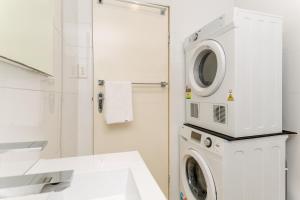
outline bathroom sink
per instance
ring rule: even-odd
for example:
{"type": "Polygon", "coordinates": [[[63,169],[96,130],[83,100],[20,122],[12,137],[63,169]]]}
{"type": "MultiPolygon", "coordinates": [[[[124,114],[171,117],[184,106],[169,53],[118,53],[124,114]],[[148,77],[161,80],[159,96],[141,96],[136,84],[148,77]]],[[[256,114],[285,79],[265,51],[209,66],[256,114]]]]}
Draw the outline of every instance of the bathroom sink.
{"type": "MultiPolygon", "coordinates": [[[[138,152],[134,151],[135,152],[127,152],[107,154],[95,155],[76,157],[53,159],[42,159],[28,172],[29,174],[44,173],[50,171],[73,170],[74,172],[71,185],[63,191],[49,193],[47,200],[154,200],[167,200],[148,169],[144,161],[138,152]]],[[[37,199],[40,200],[44,200],[46,199],[37,199]]]]}
{"type": "Polygon", "coordinates": [[[133,175],[130,169],[125,169],[121,170],[103,171],[91,173],[86,173],[78,174],[74,175],[71,187],[67,189],[61,193],[61,200],[115,200],[141,200],[133,175]]]}

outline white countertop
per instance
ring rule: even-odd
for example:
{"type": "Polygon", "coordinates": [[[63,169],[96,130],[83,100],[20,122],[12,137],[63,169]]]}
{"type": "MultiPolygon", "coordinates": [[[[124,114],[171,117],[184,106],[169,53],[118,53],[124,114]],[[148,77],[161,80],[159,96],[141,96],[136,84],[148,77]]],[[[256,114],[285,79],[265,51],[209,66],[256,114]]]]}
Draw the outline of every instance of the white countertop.
{"type": "MultiPolygon", "coordinates": [[[[125,152],[123,153],[118,153],[97,155],[77,157],[64,158],[56,159],[43,159],[38,162],[28,173],[29,174],[49,172],[67,170],[74,170],[74,179],[79,176],[83,174],[91,173],[95,173],[95,180],[97,172],[110,171],[126,169],[130,170],[136,184],[137,189],[139,193],[140,199],[145,200],[167,200],[149,171],[142,158],[138,152],[125,152]]],[[[42,195],[31,196],[20,198],[13,198],[20,200],[51,200],[56,198],[54,197],[50,198],[45,194],[40,194],[42,195]]],[[[93,200],[88,198],[87,198],[81,200],[93,200]]],[[[82,191],[78,191],[82,196],[83,189],[82,191]]],[[[70,187],[72,190],[72,185],[70,187]]]]}

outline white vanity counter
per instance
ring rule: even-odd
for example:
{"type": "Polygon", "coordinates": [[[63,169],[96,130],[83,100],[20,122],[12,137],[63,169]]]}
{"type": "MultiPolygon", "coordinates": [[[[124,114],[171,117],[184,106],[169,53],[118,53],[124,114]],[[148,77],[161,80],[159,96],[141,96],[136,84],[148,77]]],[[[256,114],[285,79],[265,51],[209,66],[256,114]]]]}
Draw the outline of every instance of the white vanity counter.
{"type": "Polygon", "coordinates": [[[62,192],[43,194],[13,199],[32,200],[151,200],[167,200],[158,186],[145,164],[142,158],[138,152],[127,152],[123,153],[119,153],[67,158],[43,160],[40,160],[27,174],[42,173],[51,171],[74,170],[74,175],[71,186],[62,192]]]}

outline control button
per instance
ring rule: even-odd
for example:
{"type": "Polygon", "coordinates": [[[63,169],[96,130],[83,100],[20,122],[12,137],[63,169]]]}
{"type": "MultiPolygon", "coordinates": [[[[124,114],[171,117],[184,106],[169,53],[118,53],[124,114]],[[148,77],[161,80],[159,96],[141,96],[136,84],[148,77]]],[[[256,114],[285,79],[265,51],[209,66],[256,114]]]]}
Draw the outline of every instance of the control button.
{"type": "Polygon", "coordinates": [[[195,41],[198,39],[198,33],[196,33],[192,36],[192,40],[195,41]]]}
{"type": "Polygon", "coordinates": [[[217,142],[214,146],[216,147],[214,148],[217,153],[220,153],[221,149],[221,145],[218,143],[217,142]]]}
{"type": "Polygon", "coordinates": [[[207,137],[204,142],[204,145],[208,148],[210,148],[212,146],[212,142],[211,138],[207,137]]]}

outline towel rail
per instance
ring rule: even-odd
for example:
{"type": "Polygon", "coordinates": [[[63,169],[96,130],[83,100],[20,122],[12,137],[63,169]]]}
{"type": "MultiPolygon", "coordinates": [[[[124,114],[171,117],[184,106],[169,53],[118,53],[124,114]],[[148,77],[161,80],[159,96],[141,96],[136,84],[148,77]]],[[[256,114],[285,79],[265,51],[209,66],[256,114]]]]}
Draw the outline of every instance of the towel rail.
{"type": "MultiPolygon", "coordinates": [[[[133,85],[161,85],[159,86],[163,88],[169,85],[168,84],[168,83],[164,81],[160,82],[132,82],[133,85]]],[[[103,86],[105,81],[103,80],[98,80],[98,84],[99,86],[103,86]]]]}
{"type": "MultiPolygon", "coordinates": [[[[132,4],[140,6],[144,6],[152,8],[160,9],[160,13],[161,15],[165,15],[166,11],[169,8],[166,6],[160,5],[158,4],[148,3],[140,1],[132,0],[114,0],[116,1],[126,3],[132,4]]],[[[104,3],[103,0],[99,0],[99,3],[102,4],[104,3]]]]}

